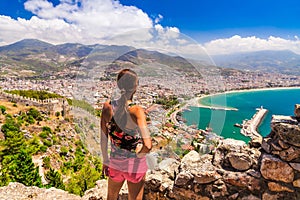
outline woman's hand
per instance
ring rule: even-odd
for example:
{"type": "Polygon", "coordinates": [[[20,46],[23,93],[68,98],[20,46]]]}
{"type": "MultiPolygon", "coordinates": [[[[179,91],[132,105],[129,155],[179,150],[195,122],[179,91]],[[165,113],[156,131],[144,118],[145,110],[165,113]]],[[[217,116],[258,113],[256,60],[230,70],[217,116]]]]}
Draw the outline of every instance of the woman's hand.
{"type": "Polygon", "coordinates": [[[104,164],[102,166],[102,176],[109,176],[109,169],[108,165],[104,164]]]}
{"type": "Polygon", "coordinates": [[[139,143],[138,145],[137,143],[136,150],[135,151],[138,158],[142,158],[144,155],[144,153],[140,153],[143,147],[143,144],[139,143]]]}

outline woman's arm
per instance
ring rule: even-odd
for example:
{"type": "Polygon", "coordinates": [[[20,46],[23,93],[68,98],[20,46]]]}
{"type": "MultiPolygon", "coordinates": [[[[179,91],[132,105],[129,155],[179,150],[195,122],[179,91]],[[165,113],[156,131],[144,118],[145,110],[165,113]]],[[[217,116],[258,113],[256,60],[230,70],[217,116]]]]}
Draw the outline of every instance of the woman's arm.
{"type": "Polygon", "coordinates": [[[135,106],[134,111],[133,111],[136,118],[136,121],[140,131],[143,143],[142,147],[138,147],[137,149],[137,153],[138,157],[142,157],[146,155],[152,148],[152,141],[149,130],[147,126],[145,111],[139,106],[135,106]]]}
{"type": "Polygon", "coordinates": [[[101,120],[101,140],[101,148],[103,160],[103,165],[107,165],[109,164],[108,153],[108,131],[107,126],[106,126],[108,122],[109,122],[112,115],[112,112],[110,104],[107,101],[103,106],[101,120]]]}

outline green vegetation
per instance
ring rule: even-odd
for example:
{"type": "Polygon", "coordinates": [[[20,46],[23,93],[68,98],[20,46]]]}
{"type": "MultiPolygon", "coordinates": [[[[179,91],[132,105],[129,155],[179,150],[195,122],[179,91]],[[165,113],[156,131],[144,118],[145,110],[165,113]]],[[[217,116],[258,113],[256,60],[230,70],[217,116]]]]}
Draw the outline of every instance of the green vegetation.
{"type": "Polygon", "coordinates": [[[5,114],[6,110],[6,107],[2,105],[0,105],[0,108],[1,114],[5,114]]]}
{"type": "Polygon", "coordinates": [[[50,182],[46,185],[46,188],[54,187],[60,189],[64,190],[65,188],[65,186],[62,179],[61,174],[57,171],[56,171],[51,168],[50,169],[45,175],[46,179],[50,182]]]}
{"type": "MultiPolygon", "coordinates": [[[[35,108],[26,108],[26,110],[19,110],[17,114],[9,113],[10,109],[4,106],[0,106],[0,117],[2,121],[1,131],[6,139],[0,141],[0,186],[4,186],[9,184],[9,182],[19,182],[25,185],[30,186],[46,187],[47,188],[54,187],[65,190],[78,195],[83,195],[86,190],[95,186],[95,182],[102,177],[101,168],[102,170],[102,164],[100,159],[90,154],[80,139],[74,138],[69,139],[64,135],[60,131],[68,132],[66,128],[70,126],[69,122],[57,119],[53,121],[47,120],[41,112],[35,108]],[[46,185],[42,185],[41,178],[38,171],[38,167],[35,167],[31,156],[43,155],[43,166],[45,170],[45,177],[48,182],[46,185]],[[61,148],[58,152],[54,151],[50,154],[48,148],[55,144],[61,148]],[[43,126],[40,126],[39,121],[43,121],[43,126]],[[62,174],[67,181],[63,181],[62,174]],[[34,130],[38,132],[30,132],[34,130]]],[[[89,128],[93,129],[95,124],[90,124],[89,128]]],[[[76,126],[74,126],[72,131],[76,130],[76,126]]]]}
{"type": "Polygon", "coordinates": [[[53,98],[62,98],[62,96],[57,94],[51,93],[44,91],[28,90],[5,90],[5,92],[12,94],[14,94],[25,97],[29,98],[33,98],[39,100],[43,100],[53,98]]]}
{"type": "Polygon", "coordinates": [[[91,105],[87,102],[83,100],[69,99],[67,99],[67,100],[69,104],[70,105],[81,108],[93,114],[96,114],[96,112],[93,106],[91,105]]]}
{"type": "Polygon", "coordinates": [[[178,104],[179,102],[176,96],[168,96],[170,97],[162,96],[164,97],[160,97],[155,100],[155,103],[158,104],[159,104],[163,105],[164,109],[168,109],[178,104]]]}
{"type": "Polygon", "coordinates": [[[5,140],[1,141],[0,146],[1,151],[0,152],[1,167],[0,170],[0,186],[6,185],[10,182],[19,182],[25,185],[30,186],[41,186],[41,178],[38,173],[38,168],[35,168],[30,154],[27,149],[28,144],[26,142],[22,132],[20,130],[20,125],[16,121],[11,115],[7,114],[6,117],[5,123],[0,130],[4,133],[5,140]]]}

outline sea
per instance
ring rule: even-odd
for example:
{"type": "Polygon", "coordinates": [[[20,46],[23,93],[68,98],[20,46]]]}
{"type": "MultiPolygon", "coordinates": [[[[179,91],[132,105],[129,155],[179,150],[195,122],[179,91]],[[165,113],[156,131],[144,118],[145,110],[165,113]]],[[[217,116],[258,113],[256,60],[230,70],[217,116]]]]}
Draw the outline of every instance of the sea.
{"type": "Polygon", "coordinates": [[[294,108],[295,104],[300,104],[300,87],[298,88],[276,88],[256,90],[249,90],[225,93],[213,95],[201,98],[200,103],[203,105],[229,108],[228,110],[214,109],[198,107],[191,107],[183,112],[183,117],[186,121],[186,124],[195,126],[201,129],[211,128],[213,132],[225,138],[231,138],[246,141],[244,142],[249,142],[250,138],[245,136],[240,133],[240,128],[235,126],[235,124],[242,124],[244,120],[251,119],[256,112],[256,109],[262,107],[269,111],[258,128],[258,132],[263,136],[267,136],[271,130],[270,124],[272,115],[279,115],[294,116],[294,108]]]}

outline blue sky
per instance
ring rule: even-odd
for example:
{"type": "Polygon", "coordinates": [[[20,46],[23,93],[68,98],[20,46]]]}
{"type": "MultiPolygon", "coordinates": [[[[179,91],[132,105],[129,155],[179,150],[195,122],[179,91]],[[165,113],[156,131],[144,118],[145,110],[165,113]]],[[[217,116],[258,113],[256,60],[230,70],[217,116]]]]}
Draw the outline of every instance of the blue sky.
{"type": "Polygon", "coordinates": [[[212,54],[219,54],[243,51],[268,50],[281,50],[288,49],[300,54],[299,36],[300,32],[300,1],[292,0],[279,1],[263,0],[242,1],[238,0],[154,0],[122,0],[118,1],[106,0],[0,0],[0,45],[8,44],[26,38],[35,38],[54,43],[74,42],[85,43],[100,43],[111,35],[135,29],[153,28],[165,34],[172,32],[183,34],[198,42],[202,45],[212,54]]]}

